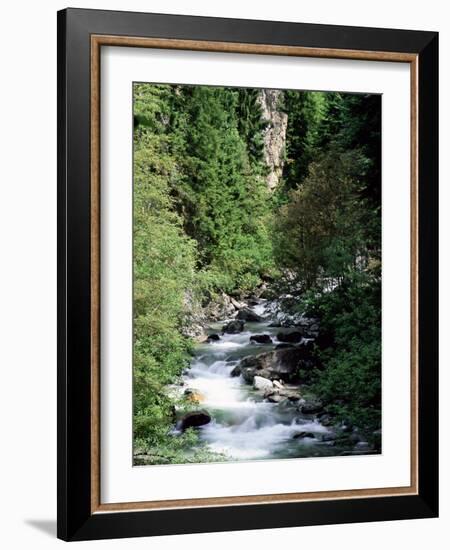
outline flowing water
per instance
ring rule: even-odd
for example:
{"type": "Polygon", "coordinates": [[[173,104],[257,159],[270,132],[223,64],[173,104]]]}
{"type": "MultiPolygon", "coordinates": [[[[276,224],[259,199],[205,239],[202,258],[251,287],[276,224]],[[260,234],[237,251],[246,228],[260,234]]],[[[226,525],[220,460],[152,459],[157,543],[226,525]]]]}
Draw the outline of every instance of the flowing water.
{"type": "MultiPolygon", "coordinates": [[[[210,333],[220,333],[220,340],[198,345],[190,368],[184,379],[185,387],[199,391],[202,397],[201,407],[208,411],[212,418],[210,423],[200,428],[200,436],[211,450],[225,454],[229,460],[245,460],[333,455],[339,454],[333,444],[324,437],[330,430],[320,424],[314,417],[302,415],[292,403],[271,403],[263,400],[261,394],[245,383],[242,377],[231,377],[230,373],[234,367],[243,357],[272,350],[278,342],[275,335],[282,329],[269,327],[270,319],[266,318],[261,322],[246,322],[243,333],[235,334],[221,334],[222,327],[228,320],[212,324],[210,333]],[[272,344],[263,345],[250,342],[251,334],[269,334],[273,340],[272,344]],[[298,438],[293,437],[300,432],[308,432],[311,436],[298,438]]],[[[250,309],[264,317],[269,304],[263,301],[250,309]]]]}

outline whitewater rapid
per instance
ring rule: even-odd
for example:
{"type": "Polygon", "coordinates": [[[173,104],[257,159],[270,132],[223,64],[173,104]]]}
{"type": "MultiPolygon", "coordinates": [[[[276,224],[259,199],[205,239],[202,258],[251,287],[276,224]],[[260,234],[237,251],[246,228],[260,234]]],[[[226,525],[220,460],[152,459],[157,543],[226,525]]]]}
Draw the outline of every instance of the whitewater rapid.
{"type": "MultiPolygon", "coordinates": [[[[210,333],[219,333],[220,340],[198,345],[190,368],[184,379],[186,389],[194,390],[201,395],[201,407],[207,410],[212,418],[211,422],[199,429],[200,437],[212,451],[222,453],[230,460],[246,460],[326,455],[333,454],[329,442],[323,441],[323,437],[329,430],[313,418],[303,415],[290,403],[271,403],[264,400],[262,396],[240,377],[232,377],[230,373],[243,357],[271,350],[279,343],[275,335],[281,330],[270,326],[270,319],[258,323],[246,322],[244,331],[237,334],[221,334],[222,327],[230,319],[222,321],[211,325],[210,333]],[[270,334],[273,344],[256,344],[250,341],[250,337],[255,334],[270,334]],[[301,432],[307,432],[309,436],[298,438],[293,437],[301,432]]],[[[265,300],[250,309],[264,318],[268,307],[265,300]]]]}

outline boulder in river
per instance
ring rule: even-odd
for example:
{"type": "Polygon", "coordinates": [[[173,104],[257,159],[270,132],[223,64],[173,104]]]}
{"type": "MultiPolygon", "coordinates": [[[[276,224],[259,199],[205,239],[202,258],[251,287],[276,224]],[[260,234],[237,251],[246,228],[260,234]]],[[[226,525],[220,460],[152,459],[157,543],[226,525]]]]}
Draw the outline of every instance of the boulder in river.
{"type": "Polygon", "coordinates": [[[303,414],[315,414],[321,412],[323,409],[323,403],[318,399],[313,398],[315,399],[308,399],[301,405],[300,410],[303,414]]]}
{"type": "Polygon", "coordinates": [[[288,400],[292,402],[298,402],[300,401],[302,397],[300,393],[298,391],[282,389],[279,392],[280,395],[287,398],[288,400]]]}
{"type": "Polygon", "coordinates": [[[238,313],[236,317],[237,319],[249,322],[262,322],[263,320],[264,319],[249,308],[243,308],[238,311],[238,313]]]}
{"type": "Polygon", "coordinates": [[[277,380],[290,381],[296,378],[298,371],[299,363],[302,358],[302,354],[296,347],[284,349],[275,350],[252,356],[246,357],[239,363],[240,371],[247,383],[253,383],[253,378],[258,375],[273,380],[277,380]]]}
{"type": "Polygon", "coordinates": [[[272,341],[271,337],[267,334],[255,334],[250,337],[250,341],[253,342],[261,344],[270,344],[273,342],[272,341]]]}
{"type": "Polygon", "coordinates": [[[217,334],[210,334],[209,336],[208,334],[207,341],[209,342],[218,341],[220,340],[220,336],[217,334]]]}
{"type": "Polygon", "coordinates": [[[181,417],[178,423],[178,428],[183,432],[189,428],[194,427],[199,427],[208,424],[211,420],[211,416],[207,411],[203,410],[197,411],[192,411],[185,414],[181,417]]]}
{"type": "Polygon", "coordinates": [[[300,343],[303,337],[303,334],[299,331],[294,331],[290,332],[278,332],[277,337],[277,338],[280,342],[289,343],[300,343]]]}
{"type": "Polygon", "coordinates": [[[259,376],[255,376],[253,380],[253,385],[256,390],[264,391],[273,388],[273,384],[271,380],[259,376]]]}
{"type": "Polygon", "coordinates": [[[187,388],[184,392],[185,397],[186,396],[187,400],[193,403],[201,403],[205,398],[203,394],[199,391],[195,389],[191,388],[187,388]]]}
{"type": "Polygon", "coordinates": [[[241,375],[241,371],[240,364],[238,364],[231,370],[230,375],[232,377],[237,377],[241,375]]]}
{"type": "Polygon", "coordinates": [[[244,330],[244,326],[245,324],[243,320],[236,319],[236,320],[231,321],[225,325],[224,326],[222,330],[223,333],[234,334],[240,333],[244,330]]]}
{"type": "Polygon", "coordinates": [[[286,398],[279,394],[275,393],[272,394],[267,396],[267,401],[278,404],[285,401],[286,399],[286,398]]]}

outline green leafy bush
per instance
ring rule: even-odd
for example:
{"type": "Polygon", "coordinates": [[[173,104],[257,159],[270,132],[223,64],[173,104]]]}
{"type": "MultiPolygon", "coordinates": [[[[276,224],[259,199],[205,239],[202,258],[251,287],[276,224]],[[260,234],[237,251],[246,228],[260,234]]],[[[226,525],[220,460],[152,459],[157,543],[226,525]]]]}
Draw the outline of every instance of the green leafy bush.
{"type": "Polygon", "coordinates": [[[343,421],[349,422],[369,432],[380,428],[381,420],[381,288],[380,281],[368,281],[363,277],[358,277],[332,292],[322,295],[310,309],[309,313],[316,315],[321,319],[321,333],[324,337],[325,345],[317,351],[322,368],[315,371],[311,389],[327,403],[327,409],[343,421]]]}

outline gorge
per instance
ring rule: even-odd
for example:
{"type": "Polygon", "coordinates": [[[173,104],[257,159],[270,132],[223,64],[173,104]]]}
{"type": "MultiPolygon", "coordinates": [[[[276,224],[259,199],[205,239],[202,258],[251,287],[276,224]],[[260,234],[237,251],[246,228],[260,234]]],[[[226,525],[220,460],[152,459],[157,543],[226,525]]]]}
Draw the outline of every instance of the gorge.
{"type": "Polygon", "coordinates": [[[325,92],[135,83],[133,89],[134,141],[133,234],[134,321],[133,356],[133,465],[194,463],[379,453],[381,449],[381,106],[380,95],[325,92]]]}

